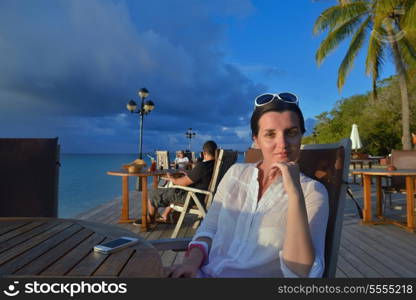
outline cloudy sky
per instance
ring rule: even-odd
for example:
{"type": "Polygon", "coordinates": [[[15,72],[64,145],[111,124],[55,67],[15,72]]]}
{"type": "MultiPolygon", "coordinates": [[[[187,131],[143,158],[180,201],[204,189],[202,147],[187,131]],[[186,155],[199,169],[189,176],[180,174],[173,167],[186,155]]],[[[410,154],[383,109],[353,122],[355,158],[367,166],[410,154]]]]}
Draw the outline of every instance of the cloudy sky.
{"type": "MultiPolygon", "coordinates": [[[[300,97],[300,104],[306,118],[312,118],[320,113],[331,109],[337,100],[358,93],[364,93],[370,89],[370,81],[364,74],[363,57],[359,57],[342,93],[337,92],[336,83],[337,68],[346,49],[343,45],[318,68],[314,60],[314,54],[322,38],[312,35],[312,24],[323,10],[337,1],[296,0],[290,1],[270,0],[41,0],[0,0],[0,137],[59,137],[63,153],[134,153],[138,151],[139,115],[127,112],[126,103],[131,99],[140,102],[137,91],[144,86],[151,92],[148,99],[155,103],[155,108],[144,120],[143,151],[149,152],[159,149],[177,150],[187,148],[186,130],[191,127],[197,133],[192,142],[192,150],[198,150],[206,139],[214,139],[221,147],[243,150],[251,144],[248,124],[255,96],[264,92],[292,91],[300,97]]],[[[392,71],[387,65],[384,76],[390,75],[392,71]]]]}

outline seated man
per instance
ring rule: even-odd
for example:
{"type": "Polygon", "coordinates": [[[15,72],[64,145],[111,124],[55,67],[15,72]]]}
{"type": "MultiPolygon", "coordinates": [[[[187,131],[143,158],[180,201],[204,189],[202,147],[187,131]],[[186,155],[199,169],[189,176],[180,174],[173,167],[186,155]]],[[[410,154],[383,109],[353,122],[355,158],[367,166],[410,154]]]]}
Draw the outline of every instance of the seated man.
{"type": "MultiPolygon", "coordinates": [[[[203,148],[204,160],[200,162],[188,173],[183,172],[184,176],[178,177],[174,177],[168,173],[167,178],[169,180],[176,185],[193,187],[198,189],[207,190],[211,180],[215,159],[215,153],[217,146],[214,141],[208,141],[204,143],[203,148]]],[[[186,191],[180,189],[170,188],[159,188],[150,190],[149,189],[148,210],[148,222],[153,223],[156,221],[163,223],[170,222],[168,219],[172,209],[169,207],[171,203],[184,203],[187,193],[186,191]],[[160,217],[156,219],[157,212],[159,207],[166,207],[160,217]]],[[[141,219],[139,219],[132,224],[137,225],[141,224],[141,219]]],[[[202,200],[205,195],[202,194],[197,196],[202,200]]]]}

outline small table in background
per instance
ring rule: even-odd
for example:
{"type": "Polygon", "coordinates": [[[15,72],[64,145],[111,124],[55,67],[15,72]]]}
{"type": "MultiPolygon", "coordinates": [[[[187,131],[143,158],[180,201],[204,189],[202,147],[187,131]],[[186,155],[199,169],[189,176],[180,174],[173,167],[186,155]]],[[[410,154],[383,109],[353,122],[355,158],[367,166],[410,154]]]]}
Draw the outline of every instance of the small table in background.
{"type": "Polygon", "coordinates": [[[416,169],[400,169],[393,171],[388,171],[384,169],[364,169],[353,171],[352,174],[363,176],[363,192],[364,196],[363,221],[364,224],[391,223],[400,226],[412,232],[416,229],[414,214],[414,196],[415,188],[414,184],[416,177],[416,169]],[[382,205],[382,190],[381,179],[385,176],[406,176],[406,223],[404,224],[395,220],[389,220],[383,216],[382,205]],[[376,177],[376,205],[378,221],[372,221],[371,196],[371,177],[376,177]]]}
{"type": "Polygon", "coordinates": [[[168,173],[176,173],[181,171],[179,170],[168,170],[161,170],[151,171],[143,170],[137,173],[130,173],[126,170],[112,171],[107,172],[108,175],[117,176],[122,176],[122,204],[121,215],[118,223],[131,223],[135,221],[135,219],[130,219],[129,214],[129,187],[128,178],[132,176],[141,178],[142,186],[142,193],[141,198],[142,202],[141,223],[141,232],[145,232],[148,230],[147,217],[148,182],[148,177],[153,177],[153,187],[155,190],[158,186],[159,177],[164,176],[168,173]]]}

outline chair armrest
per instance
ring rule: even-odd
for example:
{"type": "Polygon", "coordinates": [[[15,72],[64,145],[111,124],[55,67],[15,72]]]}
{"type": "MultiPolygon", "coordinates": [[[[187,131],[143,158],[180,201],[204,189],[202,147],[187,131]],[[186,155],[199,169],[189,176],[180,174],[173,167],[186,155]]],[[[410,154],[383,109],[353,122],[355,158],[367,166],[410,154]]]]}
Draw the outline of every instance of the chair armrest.
{"type": "Polygon", "coordinates": [[[186,250],[189,243],[192,239],[193,238],[173,238],[175,239],[165,238],[167,239],[152,240],[148,240],[148,242],[152,244],[158,251],[172,250],[173,251],[184,251],[186,250]]]}
{"type": "Polygon", "coordinates": [[[210,195],[211,193],[211,192],[203,190],[190,187],[185,186],[175,185],[174,184],[169,187],[174,188],[176,188],[191,192],[205,194],[210,195]]]}

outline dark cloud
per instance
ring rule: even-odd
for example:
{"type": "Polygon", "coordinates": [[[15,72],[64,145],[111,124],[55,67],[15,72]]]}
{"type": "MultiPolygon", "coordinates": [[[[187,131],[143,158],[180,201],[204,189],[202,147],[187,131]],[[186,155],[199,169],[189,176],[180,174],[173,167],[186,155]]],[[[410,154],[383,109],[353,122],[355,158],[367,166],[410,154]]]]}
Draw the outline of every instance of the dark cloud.
{"type": "Polygon", "coordinates": [[[243,17],[254,11],[250,1],[220,1],[167,0],[149,1],[121,1],[75,0],[25,1],[1,0],[0,8],[0,136],[60,136],[64,146],[62,150],[70,152],[86,151],[91,152],[131,152],[137,150],[137,136],[138,128],[137,115],[130,116],[124,106],[131,97],[138,103],[137,90],[145,86],[150,92],[149,98],[156,104],[155,110],[145,118],[145,146],[147,150],[164,147],[174,148],[186,143],[182,135],[189,126],[199,131],[198,138],[213,137],[233,145],[244,144],[245,140],[239,132],[247,123],[254,96],[262,91],[265,87],[256,85],[241,73],[238,68],[226,63],[220,46],[226,26],[214,20],[219,17],[243,17]],[[222,127],[229,127],[227,134],[222,127]]]}

